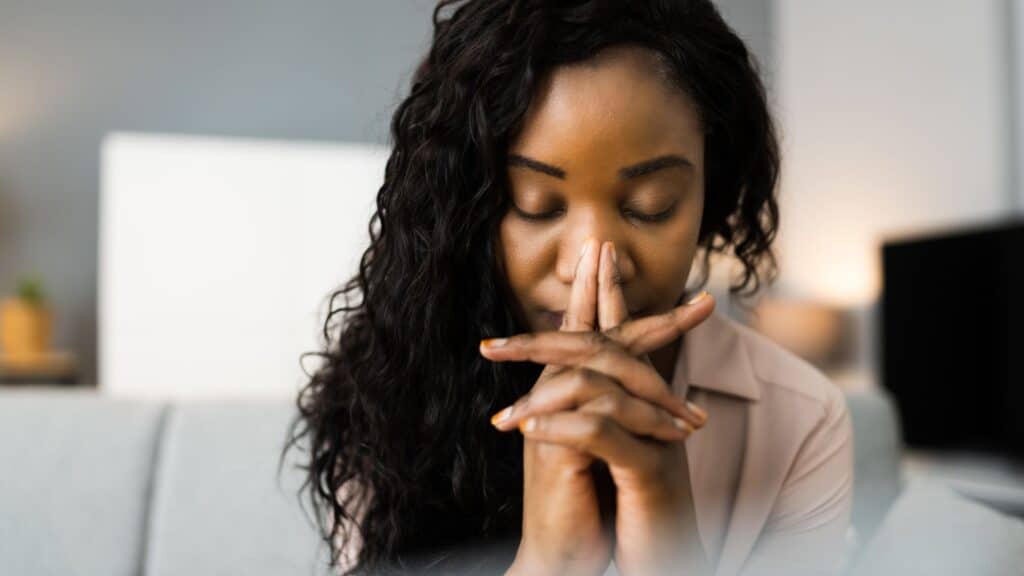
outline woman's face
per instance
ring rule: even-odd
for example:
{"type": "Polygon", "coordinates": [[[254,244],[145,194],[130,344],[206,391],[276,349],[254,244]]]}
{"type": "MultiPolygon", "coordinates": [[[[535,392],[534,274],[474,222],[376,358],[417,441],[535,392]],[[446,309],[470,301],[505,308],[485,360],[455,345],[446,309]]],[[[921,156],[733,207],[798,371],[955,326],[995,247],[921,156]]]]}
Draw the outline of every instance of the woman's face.
{"type": "Polygon", "coordinates": [[[695,253],[704,199],[704,137],[694,105],[683,92],[658,76],[655,56],[640,48],[620,47],[603,52],[591,62],[555,70],[540,89],[527,115],[521,136],[510,146],[508,172],[512,205],[500,224],[500,243],[508,279],[520,309],[534,331],[558,329],[567,304],[580,249],[588,237],[615,243],[623,290],[632,318],[670,310],[682,295],[695,253]]]}

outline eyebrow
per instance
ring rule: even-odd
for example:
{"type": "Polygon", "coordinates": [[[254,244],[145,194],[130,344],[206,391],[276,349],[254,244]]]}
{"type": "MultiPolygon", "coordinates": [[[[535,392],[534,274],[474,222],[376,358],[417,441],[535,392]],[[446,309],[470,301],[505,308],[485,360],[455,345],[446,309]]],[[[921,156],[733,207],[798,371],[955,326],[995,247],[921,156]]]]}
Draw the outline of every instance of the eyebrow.
{"type": "MultiPolygon", "coordinates": [[[[681,156],[672,154],[654,158],[632,165],[620,168],[619,175],[621,179],[626,180],[638,177],[671,167],[678,166],[690,169],[694,168],[693,164],[681,156]]],[[[509,167],[524,167],[562,180],[566,179],[566,171],[562,168],[541,162],[531,158],[516,154],[510,154],[508,161],[509,167]]]]}

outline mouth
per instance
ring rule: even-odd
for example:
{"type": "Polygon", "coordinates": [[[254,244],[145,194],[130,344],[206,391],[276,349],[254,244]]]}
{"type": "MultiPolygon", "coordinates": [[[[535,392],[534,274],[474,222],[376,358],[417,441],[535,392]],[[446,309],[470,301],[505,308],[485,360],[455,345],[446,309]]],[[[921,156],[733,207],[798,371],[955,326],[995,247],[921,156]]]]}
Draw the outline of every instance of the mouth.
{"type": "Polygon", "coordinates": [[[564,311],[553,311],[544,309],[542,312],[542,316],[545,323],[546,324],[556,330],[561,327],[564,315],[564,311]]]}

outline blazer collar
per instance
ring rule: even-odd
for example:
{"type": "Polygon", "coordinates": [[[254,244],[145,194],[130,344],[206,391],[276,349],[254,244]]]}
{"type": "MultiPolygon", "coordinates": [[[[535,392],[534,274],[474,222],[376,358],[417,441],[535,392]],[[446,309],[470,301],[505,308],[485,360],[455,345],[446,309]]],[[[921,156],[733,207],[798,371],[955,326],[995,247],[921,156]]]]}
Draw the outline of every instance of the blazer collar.
{"type": "Polygon", "coordinates": [[[744,328],[714,312],[709,318],[683,335],[673,375],[673,386],[685,396],[690,386],[735,396],[752,401],[760,399],[760,386],[755,374],[750,353],[743,332],[744,328]]]}

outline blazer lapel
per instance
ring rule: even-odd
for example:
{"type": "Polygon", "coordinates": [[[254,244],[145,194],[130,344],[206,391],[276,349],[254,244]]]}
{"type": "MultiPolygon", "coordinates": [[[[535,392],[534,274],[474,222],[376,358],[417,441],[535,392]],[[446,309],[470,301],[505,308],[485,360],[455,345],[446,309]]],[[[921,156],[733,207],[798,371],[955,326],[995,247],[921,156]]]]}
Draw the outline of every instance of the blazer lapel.
{"type": "MultiPolygon", "coordinates": [[[[780,455],[778,443],[791,441],[772,434],[772,423],[766,421],[763,391],[741,329],[726,318],[714,314],[685,335],[673,381],[674,390],[685,398],[693,387],[712,392],[705,401],[718,403],[722,410],[741,410],[744,432],[731,437],[726,433],[714,438],[698,435],[688,441],[687,455],[695,494],[714,494],[704,483],[712,481],[712,474],[694,474],[701,462],[728,457],[741,458],[740,474],[715,576],[732,575],[738,573],[753,547],[769,515],[785,476],[793,455],[780,455]]],[[[700,501],[695,503],[698,524],[706,524],[716,503],[700,501]]],[[[701,535],[707,551],[707,535],[701,535]]]]}
{"type": "Polygon", "coordinates": [[[746,430],[740,478],[734,503],[715,576],[721,576],[737,574],[750,553],[765,524],[783,482],[790,459],[780,458],[777,449],[772,448],[773,441],[769,429],[770,423],[764,421],[764,410],[753,409],[749,404],[743,409],[746,413],[746,430]]]}

